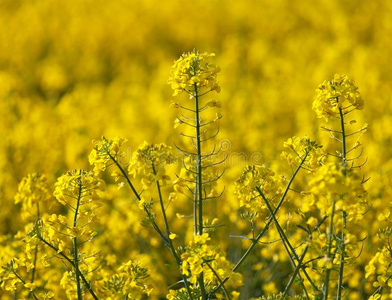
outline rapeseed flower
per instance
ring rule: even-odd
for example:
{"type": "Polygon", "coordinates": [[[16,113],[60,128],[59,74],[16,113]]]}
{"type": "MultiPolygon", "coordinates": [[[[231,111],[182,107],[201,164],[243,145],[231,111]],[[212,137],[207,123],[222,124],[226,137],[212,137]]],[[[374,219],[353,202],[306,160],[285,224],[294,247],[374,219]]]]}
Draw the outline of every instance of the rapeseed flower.
{"type": "Polygon", "coordinates": [[[351,80],[345,75],[335,74],[333,80],[329,81],[325,81],[321,84],[319,86],[316,91],[316,97],[313,103],[313,108],[319,118],[324,118],[327,122],[332,118],[338,118],[340,114],[339,109],[344,114],[348,113],[353,110],[362,110],[364,106],[364,102],[353,80],[351,80]]]}
{"type": "Polygon", "coordinates": [[[173,157],[170,151],[172,148],[162,143],[160,144],[150,144],[145,141],[133,155],[131,162],[128,168],[129,174],[133,177],[140,176],[143,188],[146,188],[156,181],[161,181],[161,184],[164,185],[170,180],[170,176],[166,175],[165,166],[173,162],[173,157]]]}
{"type": "Polygon", "coordinates": [[[196,87],[198,90],[203,89],[207,92],[214,91],[220,92],[220,87],[217,79],[217,75],[220,71],[219,67],[210,63],[209,59],[216,55],[212,53],[199,53],[199,51],[194,50],[194,51],[182,54],[182,56],[173,64],[170,77],[168,83],[174,91],[174,97],[182,92],[186,92],[193,91],[196,87]]]}

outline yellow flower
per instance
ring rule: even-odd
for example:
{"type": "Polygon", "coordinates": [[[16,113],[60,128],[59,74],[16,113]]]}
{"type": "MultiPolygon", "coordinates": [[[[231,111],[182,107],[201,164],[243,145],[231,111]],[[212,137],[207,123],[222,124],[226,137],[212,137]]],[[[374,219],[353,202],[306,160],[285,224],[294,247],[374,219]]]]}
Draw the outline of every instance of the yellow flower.
{"type": "Polygon", "coordinates": [[[265,195],[271,199],[276,195],[280,193],[280,190],[277,185],[275,178],[274,179],[275,174],[272,170],[264,165],[254,165],[245,167],[243,172],[240,177],[235,183],[235,189],[234,193],[240,200],[240,206],[245,207],[249,209],[253,212],[257,212],[264,206],[264,202],[260,198],[258,193],[257,188],[261,189],[265,195]]]}
{"type": "Polygon", "coordinates": [[[119,299],[128,296],[132,299],[143,299],[147,294],[147,296],[151,293],[152,289],[147,283],[149,276],[149,270],[140,266],[139,262],[128,261],[120,266],[116,272],[116,274],[107,273],[103,279],[103,292],[106,296],[105,299],[119,299]],[[115,298],[107,298],[113,296],[115,298]]]}
{"type": "Polygon", "coordinates": [[[186,250],[181,256],[182,261],[181,270],[184,275],[189,276],[189,280],[192,284],[196,283],[200,274],[203,273],[205,282],[213,282],[217,283],[218,281],[215,274],[211,271],[210,266],[215,270],[219,277],[224,278],[226,277],[235,278],[234,282],[236,286],[237,284],[241,286],[242,278],[240,274],[232,272],[233,265],[227,261],[225,253],[218,247],[213,246],[206,244],[210,239],[209,235],[206,232],[201,235],[195,235],[186,250]]]}
{"type": "Polygon", "coordinates": [[[348,218],[357,217],[361,217],[366,205],[367,193],[363,185],[363,178],[358,169],[351,169],[343,166],[339,163],[330,162],[320,167],[315,173],[313,178],[309,182],[310,190],[317,200],[316,203],[319,209],[325,213],[329,210],[332,199],[340,199],[344,200],[336,203],[337,208],[345,210],[348,214],[348,218]]]}
{"type": "Polygon", "coordinates": [[[46,176],[36,173],[31,174],[23,178],[18,187],[18,191],[15,197],[15,204],[22,202],[21,216],[24,220],[28,219],[32,217],[36,217],[37,210],[37,206],[40,202],[47,201],[50,197],[49,188],[47,182],[46,176]]]}
{"type": "Polygon", "coordinates": [[[36,288],[36,284],[34,283],[25,283],[24,286],[31,291],[32,291],[36,288]]]}
{"type": "Polygon", "coordinates": [[[166,185],[167,181],[171,178],[166,174],[165,165],[171,164],[173,160],[172,155],[170,152],[170,147],[162,143],[160,144],[149,144],[145,141],[133,155],[132,160],[128,168],[128,171],[131,176],[135,177],[139,175],[141,179],[142,184],[145,189],[154,182],[159,180],[162,185],[166,185]]]}
{"type": "MultiPolygon", "coordinates": [[[[118,160],[125,155],[120,149],[123,144],[127,142],[127,139],[123,139],[118,137],[111,140],[104,137],[102,137],[101,140],[92,140],[94,147],[89,155],[89,159],[90,165],[94,165],[94,172],[97,176],[101,172],[105,170],[109,161],[113,159],[118,160]]],[[[118,176],[116,174],[112,176],[118,176]]],[[[118,179],[116,177],[116,182],[118,179]]]]}
{"type": "Polygon", "coordinates": [[[95,177],[93,173],[88,171],[82,170],[73,170],[59,177],[55,185],[55,189],[53,194],[58,201],[62,204],[67,206],[72,203],[77,199],[79,200],[81,204],[89,203],[100,198],[97,193],[98,190],[104,190],[104,182],[96,177],[95,177]]]}
{"type": "Polygon", "coordinates": [[[290,152],[282,151],[282,157],[287,160],[290,165],[294,164],[298,165],[306,156],[305,162],[304,160],[302,167],[306,169],[308,172],[312,172],[322,165],[326,157],[326,153],[322,150],[321,146],[317,145],[315,141],[311,141],[307,136],[301,137],[293,136],[295,137],[290,138],[284,143],[284,147],[290,150],[290,152]]]}
{"type": "Polygon", "coordinates": [[[194,238],[194,243],[197,244],[205,244],[208,240],[209,242],[210,238],[208,234],[206,233],[201,234],[203,235],[195,235],[194,238]]]}
{"type": "Polygon", "coordinates": [[[313,108],[319,118],[323,118],[327,121],[332,118],[339,117],[339,110],[340,108],[344,114],[354,109],[358,110],[362,110],[364,106],[363,100],[353,80],[348,79],[347,75],[341,75],[335,74],[334,79],[330,81],[325,81],[320,85],[316,91],[316,97],[313,103],[313,108]]]}
{"type": "Polygon", "coordinates": [[[195,88],[199,89],[203,88],[207,90],[207,92],[212,91],[220,92],[220,88],[218,84],[217,74],[221,69],[217,66],[209,63],[209,59],[216,55],[212,53],[200,53],[195,50],[188,53],[184,53],[174,64],[172,67],[171,75],[168,81],[174,91],[174,97],[183,91],[194,90],[195,88]]]}

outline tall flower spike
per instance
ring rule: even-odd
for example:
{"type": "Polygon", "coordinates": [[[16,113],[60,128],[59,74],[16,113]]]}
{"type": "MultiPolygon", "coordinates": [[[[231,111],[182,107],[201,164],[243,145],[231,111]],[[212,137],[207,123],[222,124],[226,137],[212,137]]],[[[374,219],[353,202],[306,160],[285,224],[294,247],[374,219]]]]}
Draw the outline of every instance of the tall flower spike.
{"type": "Polygon", "coordinates": [[[206,89],[206,92],[213,91],[220,92],[220,89],[217,78],[217,74],[221,69],[217,66],[209,63],[209,59],[216,55],[212,53],[200,53],[194,49],[193,52],[185,53],[173,64],[170,77],[168,81],[174,91],[174,96],[188,90],[193,90],[196,83],[197,88],[202,88],[206,89]]]}
{"type": "Polygon", "coordinates": [[[354,81],[349,79],[346,75],[341,75],[335,74],[333,80],[329,81],[325,81],[321,84],[319,86],[316,91],[316,97],[313,103],[313,108],[319,118],[324,118],[327,122],[332,118],[339,117],[339,109],[342,109],[343,115],[353,110],[362,110],[364,106],[364,103],[356,85],[355,87],[354,81]]]}

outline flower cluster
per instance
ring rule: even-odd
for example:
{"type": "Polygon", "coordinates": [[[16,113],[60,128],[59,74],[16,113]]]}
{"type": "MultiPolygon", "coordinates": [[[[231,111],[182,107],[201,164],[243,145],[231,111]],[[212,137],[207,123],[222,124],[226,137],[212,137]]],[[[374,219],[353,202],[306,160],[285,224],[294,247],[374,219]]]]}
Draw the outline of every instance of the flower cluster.
{"type": "Polygon", "coordinates": [[[182,264],[181,268],[183,274],[189,277],[189,281],[193,284],[197,282],[199,275],[203,273],[204,281],[212,284],[216,284],[226,277],[230,277],[233,284],[237,287],[243,283],[240,274],[232,272],[232,264],[227,260],[224,252],[220,249],[218,247],[209,245],[208,242],[210,238],[207,232],[201,235],[194,235],[193,239],[186,248],[185,252],[181,254],[182,264]]]}
{"type": "Polygon", "coordinates": [[[111,274],[108,272],[103,272],[102,277],[102,292],[106,299],[110,300],[121,299],[125,298],[134,300],[139,299],[144,299],[145,296],[149,296],[152,290],[152,288],[148,285],[148,281],[150,276],[148,269],[141,266],[139,262],[129,261],[121,265],[117,270],[115,274],[111,274]]]}
{"type": "Polygon", "coordinates": [[[94,166],[94,172],[97,176],[101,172],[105,171],[106,168],[109,161],[113,160],[118,160],[124,156],[124,152],[120,151],[120,147],[128,141],[119,137],[110,140],[103,137],[99,140],[93,140],[92,142],[94,146],[93,149],[89,155],[89,160],[90,164],[94,166]]]}
{"type": "Polygon", "coordinates": [[[252,166],[248,166],[244,168],[243,172],[235,184],[235,194],[239,198],[240,202],[240,206],[245,208],[252,212],[259,212],[263,208],[265,208],[264,202],[261,198],[257,188],[261,189],[264,194],[270,199],[272,199],[281,193],[281,191],[275,178],[275,173],[271,169],[264,165],[254,165],[252,166]]]}
{"type": "Polygon", "coordinates": [[[70,171],[63,175],[59,177],[55,185],[55,189],[53,195],[62,205],[69,206],[73,209],[75,209],[75,202],[79,202],[79,205],[87,204],[99,199],[98,191],[103,191],[105,187],[104,181],[96,177],[91,171],[81,170],[76,170],[70,171]]]}
{"type": "Polygon", "coordinates": [[[310,191],[316,199],[316,204],[322,213],[326,213],[330,210],[332,201],[336,201],[336,209],[339,211],[346,211],[348,215],[348,220],[361,220],[367,208],[367,192],[363,185],[363,178],[357,169],[352,169],[345,167],[338,163],[329,162],[319,168],[309,183],[310,191]]]}
{"type": "Polygon", "coordinates": [[[381,295],[390,295],[384,291],[387,290],[391,293],[392,287],[392,253],[391,242],[392,230],[389,226],[385,228],[380,230],[378,236],[384,243],[383,247],[380,247],[378,250],[368,263],[365,268],[366,273],[365,276],[371,282],[373,282],[373,286],[377,288],[373,295],[373,299],[377,299],[381,297],[381,295]]]}
{"type": "MultiPolygon", "coordinates": [[[[29,234],[25,237],[25,232],[17,234],[14,238],[9,240],[9,248],[2,251],[0,258],[3,262],[0,271],[0,285],[1,289],[17,294],[21,298],[26,298],[37,297],[39,299],[49,299],[54,297],[51,284],[44,285],[45,280],[40,275],[47,271],[47,267],[51,265],[47,262],[47,255],[40,249],[39,253],[36,245],[38,241],[29,234]],[[23,235],[24,239],[20,240],[23,235]]],[[[3,297],[7,294],[0,293],[3,297]]],[[[41,220],[37,222],[42,222],[41,220]]]]}
{"type": "Polygon", "coordinates": [[[284,147],[290,150],[290,152],[282,151],[282,157],[286,159],[290,165],[298,166],[298,165],[302,164],[301,167],[306,168],[307,171],[312,172],[322,165],[327,155],[323,151],[321,146],[317,145],[315,141],[311,141],[307,136],[301,137],[293,136],[295,137],[290,138],[284,143],[284,147]]]}
{"type": "Polygon", "coordinates": [[[34,267],[33,263],[30,260],[14,258],[8,262],[6,266],[3,266],[0,270],[1,286],[5,288],[5,290],[9,291],[13,291],[17,290],[18,285],[22,285],[30,291],[34,290],[35,286],[33,283],[25,283],[18,273],[20,272],[20,269],[25,268],[27,272],[30,272],[34,267]]]}
{"type": "Polygon", "coordinates": [[[67,297],[67,299],[73,300],[77,300],[77,291],[75,287],[75,276],[74,272],[70,271],[65,271],[60,281],[60,285],[66,293],[67,297]]]}
{"type": "Polygon", "coordinates": [[[142,184],[145,189],[149,187],[153,182],[158,181],[164,186],[170,178],[166,173],[165,166],[173,162],[173,158],[170,152],[171,148],[163,143],[159,144],[150,144],[145,141],[133,155],[131,162],[128,168],[129,174],[134,178],[140,175],[142,184]]]}
{"type": "Polygon", "coordinates": [[[91,228],[91,225],[97,222],[98,218],[96,214],[96,210],[100,205],[98,191],[104,190],[104,182],[96,177],[91,171],[79,170],[73,170],[59,177],[55,185],[54,196],[59,202],[70,209],[68,216],[60,214],[53,214],[43,220],[41,228],[37,228],[41,236],[41,240],[45,240],[58,248],[58,251],[62,251],[65,247],[70,249],[74,247],[68,244],[72,239],[73,241],[82,244],[92,239],[97,234],[94,228],[91,228]],[[59,231],[63,235],[57,235],[59,231]]]}
{"type": "Polygon", "coordinates": [[[220,91],[220,89],[217,78],[217,74],[221,69],[217,66],[209,63],[209,59],[216,55],[212,53],[200,53],[195,50],[193,52],[185,53],[176,61],[174,63],[172,67],[171,75],[168,81],[174,91],[174,95],[177,95],[182,92],[189,90],[194,90],[195,85],[199,89],[204,88],[208,91],[220,91]]]}
{"type": "Polygon", "coordinates": [[[36,173],[31,174],[23,178],[18,187],[18,191],[15,197],[15,204],[22,203],[21,213],[22,219],[27,220],[33,217],[37,218],[39,214],[39,203],[50,199],[49,187],[47,183],[47,179],[45,175],[43,175],[36,173]]]}
{"type": "Polygon", "coordinates": [[[316,97],[313,103],[313,108],[316,112],[318,117],[323,118],[327,121],[332,118],[339,117],[340,113],[340,109],[344,113],[350,112],[352,110],[362,110],[364,106],[363,100],[358,90],[358,87],[355,86],[354,81],[349,79],[346,75],[341,75],[335,74],[333,80],[329,81],[325,81],[320,85],[316,91],[317,93],[316,97]]]}

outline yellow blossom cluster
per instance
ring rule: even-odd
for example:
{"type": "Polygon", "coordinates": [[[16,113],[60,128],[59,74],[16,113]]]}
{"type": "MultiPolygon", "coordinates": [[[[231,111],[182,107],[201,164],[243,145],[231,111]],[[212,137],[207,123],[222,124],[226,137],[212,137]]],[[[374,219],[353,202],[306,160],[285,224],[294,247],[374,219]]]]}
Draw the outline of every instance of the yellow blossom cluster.
{"type": "Polygon", "coordinates": [[[183,275],[189,276],[190,283],[196,284],[199,277],[203,272],[204,280],[212,285],[218,283],[222,280],[227,277],[231,278],[232,283],[236,288],[242,284],[242,279],[240,274],[233,274],[231,263],[226,258],[226,254],[220,249],[215,246],[213,246],[208,243],[211,239],[207,233],[203,233],[202,235],[195,235],[192,241],[190,242],[185,251],[181,256],[183,262],[181,267],[183,275]]]}
{"type": "Polygon", "coordinates": [[[18,187],[18,192],[15,196],[15,204],[22,203],[21,214],[22,219],[26,220],[37,217],[37,213],[39,216],[39,205],[43,202],[49,200],[50,196],[49,188],[46,176],[41,174],[34,173],[30,174],[23,178],[18,187]]]}
{"type": "Polygon", "coordinates": [[[124,152],[120,152],[120,147],[128,141],[126,139],[116,138],[112,140],[109,140],[103,137],[99,140],[94,140],[93,143],[94,146],[92,150],[89,155],[89,160],[90,164],[94,166],[94,172],[97,176],[101,172],[105,170],[109,161],[113,158],[118,161],[124,156],[124,152]]]}
{"type": "Polygon", "coordinates": [[[75,210],[75,202],[80,202],[76,205],[82,205],[87,204],[99,199],[99,194],[98,196],[97,191],[103,191],[105,187],[104,181],[96,177],[92,172],[80,169],[76,170],[70,171],[63,175],[59,177],[55,185],[55,189],[53,195],[61,204],[66,206],[71,205],[75,210]]]}
{"type": "Polygon", "coordinates": [[[170,152],[170,147],[162,143],[160,144],[150,144],[145,141],[139,148],[138,150],[133,153],[132,159],[129,165],[128,170],[130,176],[134,178],[140,176],[143,188],[147,188],[154,182],[159,180],[162,185],[166,185],[170,178],[166,173],[165,166],[169,164],[173,163],[173,158],[170,152]]]}
{"type": "Polygon", "coordinates": [[[370,281],[368,282],[373,282],[373,285],[376,289],[372,295],[373,299],[377,299],[381,298],[381,295],[385,295],[389,296],[391,292],[392,286],[391,277],[392,279],[392,274],[391,263],[392,259],[390,241],[392,232],[390,227],[380,229],[378,236],[384,243],[384,246],[378,250],[368,263],[365,269],[366,272],[365,277],[370,281]]]}
{"type": "Polygon", "coordinates": [[[343,75],[335,74],[333,80],[329,81],[325,81],[319,85],[315,99],[313,103],[313,108],[316,112],[318,117],[323,118],[327,121],[340,115],[339,111],[340,109],[344,114],[352,110],[362,110],[364,106],[364,102],[358,90],[358,88],[353,81],[348,78],[347,75],[343,75]]]}
{"type": "Polygon", "coordinates": [[[325,153],[320,146],[317,145],[315,141],[311,141],[307,136],[301,137],[295,137],[290,138],[284,143],[284,147],[288,149],[290,152],[282,151],[282,157],[286,159],[290,165],[294,165],[297,166],[301,164],[307,171],[312,172],[322,165],[326,157],[325,153]]]}
{"type": "Polygon", "coordinates": [[[346,211],[348,215],[348,219],[351,221],[354,219],[358,221],[363,219],[363,215],[368,208],[367,201],[367,192],[364,187],[362,175],[355,169],[349,169],[339,164],[331,162],[325,164],[319,168],[309,183],[310,191],[315,199],[315,204],[321,212],[326,213],[330,210],[332,201],[336,201],[336,206],[338,211],[346,211]]]}
{"type": "Polygon", "coordinates": [[[116,271],[115,274],[110,274],[110,272],[102,272],[102,277],[101,281],[103,281],[102,288],[103,295],[105,296],[105,299],[112,300],[126,297],[129,299],[135,299],[133,300],[143,299],[143,297],[150,295],[152,288],[147,285],[146,282],[150,275],[148,269],[141,266],[139,262],[129,261],[120,266],[116,271]]]}
{"type": "Polygon", "coordinates": [[[168,81],[174,91],[174,95],[177,95],[182,92],[192,90],[196,87],[198,90],[203,88],[207,91],[214,91],[221,92],[217,78],[217,73],[221,72],[219,67],[210,63],[209,62],[209,58],[216,55],[212,53],[200,53],[195,50],[193,52],[185,53],[173,64],[171,75],[168,81]]]}
{"type": "Polygon", "coordinates": [[[252,212],[258,212],[265,207],[259,193],[256,188],[260,188],[266,196],[267,195],[272,199],[279,195],[281,192],[277,179],[275,177],[275,173],[271,169],[264,165],[254,165],[245,167],[240,177],[236,182],[236,188],[235,193],[240,201],[240,207],[244,207],[252,212]]]}

